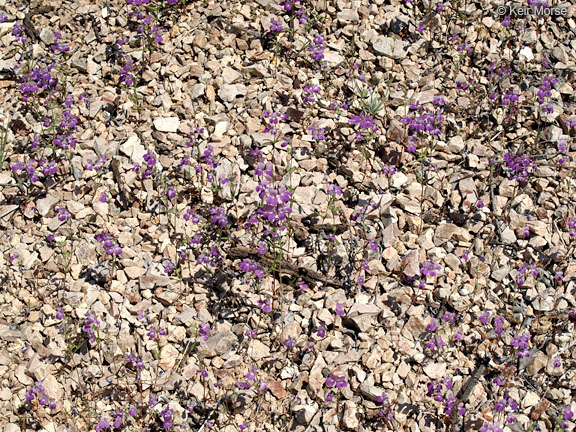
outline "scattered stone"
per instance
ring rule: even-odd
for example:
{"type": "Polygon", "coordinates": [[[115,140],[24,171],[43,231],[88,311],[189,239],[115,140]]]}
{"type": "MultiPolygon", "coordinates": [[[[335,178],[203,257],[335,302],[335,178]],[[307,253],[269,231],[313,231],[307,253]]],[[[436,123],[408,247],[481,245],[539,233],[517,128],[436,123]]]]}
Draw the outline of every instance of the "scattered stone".
{"type": "Polygon", "coordinates": [[[155,119],[153,123],[155,128],[161,132],[177,132],[180,124],[180,121],[178,117],[166,117],[160,118],[155,119]]]}

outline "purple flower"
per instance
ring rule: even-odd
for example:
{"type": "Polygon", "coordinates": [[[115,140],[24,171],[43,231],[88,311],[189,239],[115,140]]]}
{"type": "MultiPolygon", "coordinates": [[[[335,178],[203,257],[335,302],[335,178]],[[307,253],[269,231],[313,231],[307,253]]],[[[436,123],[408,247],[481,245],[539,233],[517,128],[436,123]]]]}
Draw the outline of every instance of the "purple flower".
{"type": "Polygon", "coordinates": [[[221,206],[210,209],[210,214],[212,215],[211,219],[214,224],[220,227],[225,227],[228,223],[226,214],[223,206],[221,206]]]}
{"type": "Polygon", "coordinates": [[[267,313],[271,312],[272,308],[271,307],[271,302],[270,298],[266,298],[263,302],[263,300],[258,300],[257,304],[258,306],[262,311],[263,312],[267,313]]]}
{"type": "Polygon", "coordinates": [[[274,18],[271,19],[270,30],[272,32],[282,32],[284,28],[281,21],[277,20],[274,18]]]}
{"type": "Polygon", "coordinates": [[[294,349],[296,346],[297,341],[296,340],[294,337],[290,337],[284,341],[283,344],[290,350],[294,349]]]}
{"type": "Polygon", "coordinates": [[[317,336],[321,338],[324,338],[326,335],[326,327],[324,325],[320,325],[317,332],[317,336]]]}
{"type": "Polygon", "coordinates": [[[328,378],[326,380],[326,384],[328,387],[332,387],[336,386],[338,388],[342,388],[348,386],[348,382],[347,382],[345,377],[343,376],[337,376],[333,374],[330,374],[328,378]]]}
{"type": "Polygon", "coordinates": [[[434,261],[435,260],[426,260],[428,261],[424,261],[420,270],[421,275],[428,277],[432,277],[436,276],[438,270],[441,270],[441,266],[434,261]]]}
{"type": "Polygon", "coordinates": [[[328,187],[327,193],[331,195],[335,195],[340,196],[342,195],[342,189],[339,185],[333,184],[329,184],[328,187]]]}
{"type": "Polygon", "coordinates": [[[512,340],[511,340],[510,344],[517,349],[517,358],[526,358],[530,356],[530,354],[528,350],[529,346],[528,342],[530,341],[530,332],[526,332],[521,335],[516,334],[512,340]]]}
{"type": "Polygon", "coordinates": [[[101,431],[110,427],[110,424],[108,419],[106,418],[101,418],[100,420],[95,427],[95,431],[97,432],[101,431]]]}
{"type": "Polygon", "coordinates": [[[336,306],[336,315],[339,316],[343,316],[345,315],[344,304],[342,303],[337,303],[336,306]]]}
{"type": "Polygon", "coordinates": [[[204,341],[208,340],[208,337],[211,330],[210,325],[202,321],[200,325],[199,326],[199,334],[202,338],[204,341]]]}
{"type": "Polygon", "coordinates": [[[478,318],[479,321],[483,323],[482,324],[486,325],[488,321],[490,316],[490,312],[486,311],[483,311],[481,315],[478,318]]]}
{"type": "Polygon", "coordinates": [[[437,328],[438,321],[436,318],[432,318],[430,323],[426,326],[426,330],[430,331],[431,332],[435,332],[437,328]]]}

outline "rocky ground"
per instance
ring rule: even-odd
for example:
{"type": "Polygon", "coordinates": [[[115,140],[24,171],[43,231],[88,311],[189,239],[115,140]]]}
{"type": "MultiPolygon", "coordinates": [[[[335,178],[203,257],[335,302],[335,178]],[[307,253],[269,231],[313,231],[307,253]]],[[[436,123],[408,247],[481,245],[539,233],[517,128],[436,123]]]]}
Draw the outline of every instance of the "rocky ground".
{"type": "Polygon", "coordinates": [[[274,0],[205,2],[189,0],[46,1],[26,4],[0,0],[0,134],[0,424],[4,431],[368,431],[570,431],[575,429],[576,359],[575,336],[576,311],[575,104],[576,5],[523,0],[505,10],[494,1],[274,0]]]}

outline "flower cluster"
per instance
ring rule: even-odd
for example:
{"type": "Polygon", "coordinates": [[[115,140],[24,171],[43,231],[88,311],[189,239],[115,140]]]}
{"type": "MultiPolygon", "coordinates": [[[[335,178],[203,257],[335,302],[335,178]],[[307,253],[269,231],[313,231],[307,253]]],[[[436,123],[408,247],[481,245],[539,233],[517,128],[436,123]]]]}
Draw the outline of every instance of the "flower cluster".
{"type": "Polygon", "coordinates": [[[58,216],[59,221],[64,222],[69,221],[71,217],[69,212],[68,211],[65,207],[59,207],[61,208],[56,208],[55,211],[58,216]]]}
{"type": "Polygon", "coordinates": [[[270,30],[272,32],[282,32],[284,28],[283,25],[282,21],[273,18],[271,19],[270,30]]]}
{"type": "Polygon", "coordinates": [[[165,329],[158,327],[156,327],[152,326],[147,333],[147,336],[151,339],[153,340],[154,339],[158,336],[163,336],[167,335],[167,333],[165,329]]]}
{"type": "Polygon", "coordinates": [[[392,405],[387,395],[383,392],[381,396],[377,396],[376,401],[381,404],[382,404],[382,408],[378,411],[377,416],[391,423],[394,419],[394,413],[392,409],[392,405]]]}
{"type": "Polygon", "coordinates": [[[424,109],[419,103],[411,103],[409,107],[410,113],[404,116],[400,120],[402,124],[407,125],[408,135],[408,151],[412,152],[416,151],[416,147],[421,138],[427,138],[436,137],[441,134],[441,126],[445,119],[441,105],[445,103],[444,99],[441,95],[437,95],[437,98],[432,102],[439,107],[434,110],[428,109],[424,109]]]}
{"type": "Polygon", "coordinates": [[[325,137],[324,128],[319,127],[316,122],[314,122],[308,127],[308,131],[312,134],[312,139],[315,141],[321,141],[325,140],[325,137]]]}
{"type": "Polygon", "coordinates": [[[303,86],[302,91],[303,89],[303,95],[302,99],[304,103],[310,103],[315,102],[316,98],[315,95],[316,95],[321,92],[321,87],[318,85],[312,83],[308,83],[303,86]]]}
{"type": "Polygon", "coordinates": [[[93,345],[96,341],[96,336],[95,332],[100,324],[100,321],[93,315],[88,312],[85,314],[86,318],[82,327],[82,330],[89,341],[93,345]]]}
{"type": "Polygon", "coordinates": [[[494,410],[500,413],[504,413],[506,416],[506,422],[509,424],[513,423],[517,420],[513,413],[518,409],[518,403],[511,397],[506,395],[498,401],[494,406],[494,410]]]}
{"type": "Polygon", "coordinates": [[[52,75],[52,71],[56,66],[56,62],[53,62],[45,67],[37,67],[32,70],[21,78],[20,79],[21,84],[19,88],[22,94],[22,101],[27,102],[31,96],[53,92],[57,89],[58,79],[52,75]]]}
{"type": "Polygon", "coordinates": [[[432,259],[433,260],[428,260],[424,261],[420,269],[420,274],[425,277],[434,277],[437,275],[437,271],[441,270],[442,267],[438,264],[432,259]]]}
{"type": "Polygon", "coordinates": [[[370,115],[365,114],[353,115],[348,123],[357,127],[356,135],[356,139],[360,140],[364,138],[365,134],[369,134],[378,130],[378,126],[375,124],[374,117],[370,115]]]}
{"type": "Polygon", "coordinates": [[[267,124],[264,130],[265,133],[269,133],[273,135],[277,135],[279,131],[279,120],[286,121],[288,116],[284,113],[263,111],[262,115],[266,119],[267,124]]]}
{"type": "Polygon", "coordinates": [[[510,345],[517,349],[517,358],[525,358],[531,356],[528,350],[529,346],[529,342],[531,337],[529,332],[526,332],[521,335],[515,334],[513,338],[510,342],[510,345]]]}
{"type": "Polygon", "coordinates": [[[211,219],[212,222],[219,227],[223,228],[224,227],[228,224],[228,218],[226,214],[225,210],[223,206],[220,206],[210,209],[211,219]]]}
{"type": "Polygon", "coordinates": [[[32,387],[27,390],[25,398],[26,402],[31,403],[36,398],[41,406],[46,406],[52,410],[56,410],[56,403],[54,398],[50,398],[46,392],[46,390],[41,381],[36,381],[32,387]]]}
{"type": "Polygon", "coordinates": [[[520,183],[526,182],[532,172],[536,167],[536,165],[528,155],[523,154],[519,151],[515,153],[508,153],[504,156],[504,160],[506,164],[506,169],[510,178],[520,183]]]}
{"type": "Polygon", "coordinates": [[[54,161],[49,161],[45,158],[38,160],[31,158],[24,163],[19,161],[12,165],[11,169],[13,172],[20,173],[26,179],[33,183],[34,183],[40,180],[40,172],[46,179],[57,173],[58,167],[54,161]]]}
{"type": "Polygon", "coordinates": [[[313,38],[312,43],[308,48],[308,52],[310,52],[312,60],[321,61],[325,58],[324,53],[325,47],[324,43],[326,42],[326,37],[318,33],[316,33],[313,38]]]}
{"type": "Polygon", "coordinates": [[[98,242],[100,242],[104,246],[106,255],[113,255],[118,256],[122,253],[122,249],[112,235],[104,231],[102,231],[96,238],[98,242]]]}
{"type": "Polygon", "coordinates": [[[271,312],[272,308],[271,307],[271,299],[269,298],[264,299],[266,300],[258,300],[257,305],[262,311],[262,312],[267,313],[271,312]]]}
{"type": "Polygon", "coordinates": [[[549,75],[544,77],[542,82],[537,93],[538,100],[541,105],[543,105],[543,109],[546,113],[551,114],[554,110],[552,104],[545,104],[546,100],[552,96],[551,88],[553,84],[557,83],[558,80],[552,76],[549,75]]]}
{"type": "MultiPolygon", "coordinates": [[[[246,226],[249,227],[256,223],[259,217],[275,226],[281,226],[287,219],[292,210],[288,204],[292,196],[291,192],[284,186],[274,187],[274,166],[270,163],[265,163],[261,155],[260,159],[255,170],[255,174],[258,178],[258,184],[256,190],[261,201],[260,207],[247,221],[246,226]]],[[[259,155],[256,151],[254,155],[259,155]]]]}
{"type": "Polygon", "coordinates": [[[143,362],[141,358],[133,353],[130,353],[126,358],[125,360],[127,364],[130,364],[138,370],[141,370],[145,368],[144,362],[143,362]]]}
{"type": "Polygon", "coordinates": [[[252,259],[245,259],[239,263],[239,267],[243,272],[247,273],[251,272],[259,278],[260,278],[264,277],[265,273],[260,264],[254,260],[252,259]]]}
{"type": "Polygon", "coordinates": [[[164,430],[168,430],[172,429],[173,425],[173,420],[174,410],[168,406],[162,410],[159,415],[163,426],[164,430]]]}
{"type": "Polygon", "coordinates": [[[539,271],[535,263],[524,262],[518,270],[518,273],[516,277],[516,282],[518,286],[522,286],[524,283],[527,277],[531,275],[534,279],[539,276],[539,271]]]}
{"type": "Polygon", "coordinates": [[[448,416],[452,415],[455,408],[456,408],[459,415],[463,416],[467,412],[463,402],[459,402],[456,407],[456,395],[452,392],[453,382],[451,379],[443,379],[442,381],[432,380],[427,383],[427,396],[432,397],[436,401],[444,404],[444,409],[443,413],[448,416]]]}
{"type": "Polygon", "coordinates": [[[89,171],[93,171],[98,172],[102,170],[104,166],[104,165],[108,160],[107,156],[102,156],[94,162],[92,159],[87,159],[87,163],[84,166],[85,169],[89,171]]]}

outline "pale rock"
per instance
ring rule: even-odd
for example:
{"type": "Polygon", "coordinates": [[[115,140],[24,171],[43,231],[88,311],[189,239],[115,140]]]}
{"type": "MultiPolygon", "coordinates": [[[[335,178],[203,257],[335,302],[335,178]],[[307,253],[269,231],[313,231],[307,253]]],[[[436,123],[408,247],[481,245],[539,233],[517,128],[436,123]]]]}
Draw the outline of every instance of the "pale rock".
{"type": "Polygon", "coordinates": [[[434,232],[432,228],[429,228],[420,235],[417,241],[417,244],[422,248],[426,250],[430,250],[430,249],[434,248],[435,245],[433,240],[434,236],[434,232]]]}
{"type": "Polygon", "coordinates": [[[310,423],[314,417],[317,412],[317,408],[307,405],[304,406],[296,405],[293,410],[296,414],[296,421],[300,424],[305,425],[310,423]]]}
{"type": "Polygon", "coordinates": [[[176,315],[174,318],[174,324],[179,325],[188,325],[193,321],[196,316],[196,313],[195,309],[189,307],[184,310],[176,315]]]}
{"type": "Polygon", "coordinates": [[[535,310],[541,312],[546,312],[550,311],[554,309],[554,298],[551,296],[546,296],[544,299],[542,296],[538,296],[534,301],[533,299],[532,305],[535,310]]]}
{"type": "Polygon", "coordinates": [[[519,51],[519,55],[520,57],[524,57],[527,62],[529,62],[533,60],[534,58],[534,56],[531,48],[526,46],[519,51]]]}
{"type": "Polygon", "coordinates": [[[378,54],[386,56],[393,59],[404,59],[407,55],[407,43],[401,40],[388,37],[381,36],[376,38],[372,43],[374,49],[378,54]]]}
{"type": "Polygon", "coordinates": [[[168,290],[164,290],[160,289],[155,292],[155,296],[154,297],[161,303],[166,306],[172,305],[173,304],[180,298],[180,294],[174,291],[168,290]]]}
{"type": "Polygon", "coordinates": [[[321,390],[324,386],[325,382],[325,378],[322,371],[327,365],[321,352],[316,358],[315,362],[310,372],[309,377],[309,385],[310,389],[315,393],[321,390]]]}
{"type": "Polygon", "coordinates": [[[119,150],[120,152],[131,159],[132,161],[141,163],[143,160],[143,156],[146,152],[145,147],[141,143],[140,138],[136,135],[131,135],[126,141],[120,145],[119,150]],[[138,158],[134,157],[136,152],[141,156],[138,158]]]}
{"type": "Polygon", "coordinates": [[[109,212],[109,207],[108,203],[103,203],[99,201],[98,201],[92,204],[92,206],[95,213],[100,216],[104,218],[106,218],[109,212]]]}
{"type": "Polygon", "coordinates": [[[46,216],[49,212],[53,205],[55,205],[58,201],[59,203],[59,199],[51,195],[49,195],[44,198],[40,199],[36,202],[36,208],[41,216],[46,216]]]}
{"type": "Polygon", "coordinates": [[[281,336],[281,341],[283,342],[290,338],[293,338],[297,340],[300,335],[302,331],[300,324],[296,321],[292,321],[285,325],[282,331],[281,336]]]}
{"type": "Polygon", "coordinates": [[[376,402],[378,398],[382,396],[383,390],[375,386],[364,383],[362,383],[359,388],[360,391],[362,395],[366,397],[375,402],[376,402]]]}
{"type": "Polygon", "coordinates": [[[446,363],[431,363],[423,367],[423,370],[425,374],[429,377],[433,379],[440,379],[444,377],[446,373],[447,366],[446,363]]]}
{"type": "Polygon", "coordinates": [[[270,354],[270,348],[264,344],[260,341],[256,339],[251,341],[247,351],[248,356],[254,361],[258,361],[269,356],[270,354]]]}
{"type": "Polygon", "coordinates": [[[460,136],[457,135],[450,138],[447,145],[448,145],[448,150],[454,153],[460,153],[465,148],[465,144],[463,140],[460,136]]]}
{"type": "Polygon", "coordinates": [[[342,63],[345,59],[344,57],[336,52],[332,51],[326,51],[324,55],[324,61],[326,61],[327,66],[332,67],[336,67],[342,63]]]}
{"type": "Polygon", "coordinates": [[[161,132],[168,132],[166,133],[173,132],[171,133],[177,132],[178,128],[180,124],[180,121],[178,117],[161,117],[163,118],[158,118],[154,120],[153,124],[154,124],[155,129],[161,132]]]}
{"type": "Polygon", "coordinates": [[[409,276],[416,276],[420,273],[419,256],[419,250],[412,250],[406,254],[402,259],[399,265],[396,269],[396,271],[400,271],[404,273],[404,275],[409,276]]]}
{"type": "Polygon", "coordinates": [[[218,96],[225,102],[229,103],[234,101],[238,95],[244,95],[247,93],[247,89],[244,85],[240,84],[228,84],[222,86],[218,91],[218,96]]]}
{"type": "Polygon", "coordinates": [[[45,388],[48,395],[58,401],[62,400],[63,392],[63,387],[53,375],[47,375],[42,382],[45,388]]]}
{"type": "Polygon", "coordinates": [[[156,275],[145,275],[140,277],[139,282],[141,289],[150,289],[156,287],[161,287],[168,286],[170,282],[170,278],[168,276],[156,275]]]}
{"type": "Polygon", "coordinates": [[[359,425],[358,412],[356,404],[352,400],[347,400],[344,404],[344,413],[342,421],[344,426],[349,429],[356,429],[359,425]]]}
{"type": "Polygon", "coordinates": [[[420,214],[421,207],[418,201],[415,197],[411,197],[404,194],[396,196],[395,203],[397,204],[403,209],[412,214],[416,215],[420,214]]]}
{"type": "Polygon", "coordinates": [[[528,408],[534,406],[535,406],[539,403],[540,399],[540,397],[537,393],[532,391],[528,391],[525,396],[521,403],[522,407],[524,408],[528,408]]]}
{"type": "Polygon", "coordinates": [[[229,67],[225,67],[222,71],[222,79],[224,80],[225,84],[232,84],[240,78],[242,77],[242,74],[234,69],[229,67]]]}
{"type": "Polygon", "coordinates": [[[216,124],[214,130],[213,137],[216,138],[221,139],[228,130],[230,124],[226,121],[221,121],[216,124]]]}
{"type": "Polygon", "coordinates": [[[434,244],[437,246],[441,246],[450,240],[452,237],[459,229],[455,224],[450,223],[446,223],[438,226],[435,231],[434,238],[434,244]]]}
{"type": "Polygon", "coordinates": [[[409,372],[410,372],[411,368],[407,363],[403,362],[401,362],[397,369],[397,373],[399,377],[403,379],[407,377],[409,372]]]}
{"type": "Polygon", "coordinates": [[[368,273],[372,275],[381,275],[387,273],[386,269],[383,264],[381,260],[377,259],[373,259],[375,260],[372,260],[368,263],[369,267],[368,273]]]}
{"type": "Polygon", "coordinates": [[[168,344],[163,347],[160,354],[160,359],[159,366],[165,371],[174,367],[179,354],[178,350],[172,345],[168,344]]]}
{"type": "Polygon", "coordinates": [[[390,185],[394,188],[400,189],[398,188],[400,188],[407,183],[408,179],[408,178],[404,173],[400,172],[396,172],[395,174],[391,176],[390,181],[390,185]]]}
{"type": "Polygon", "coordinates": [[[343,9],[342,11],[338,12],[337,17],[340,21],[346,23],[355,22],[359,21],[359,15],[357,9],[343,9]]]}
{"type": "MultiPolygon", "coordinates": [[[[202,340],[198,347],[198,353],[205,357],[213,357],[219,355],[223,355],[231,350],[238,342],[237,336],[229,330],[226,330],[212,334],[206,341],[202,340]]],[[[260,341],[255,340],[251,343],[253,344],[260,341]]],[[[249,354],[250,356],[250,349],[249,354]]]]}
{"type": "Polygon", "coordinates": [[[145,273],[145,269],[140,267],[132,266],[124,268],[124,271],[130,280],[131,279],[137,279],[145,273]]]}
{"type": "Polygon", "coordinates": [[[56,42],[56,38],[53,32],[50,30],[43,28],[40,32],[39,36],[42,41],[43,42],[47,45],[50,45],[55,43],[56,42]]]}
{"type": "Polygon", "coordinates": [[[516,243],[517,239],[513,229],[506,227],[502,232],[502,241],[506,244],[511,244],[516,243]]]}

